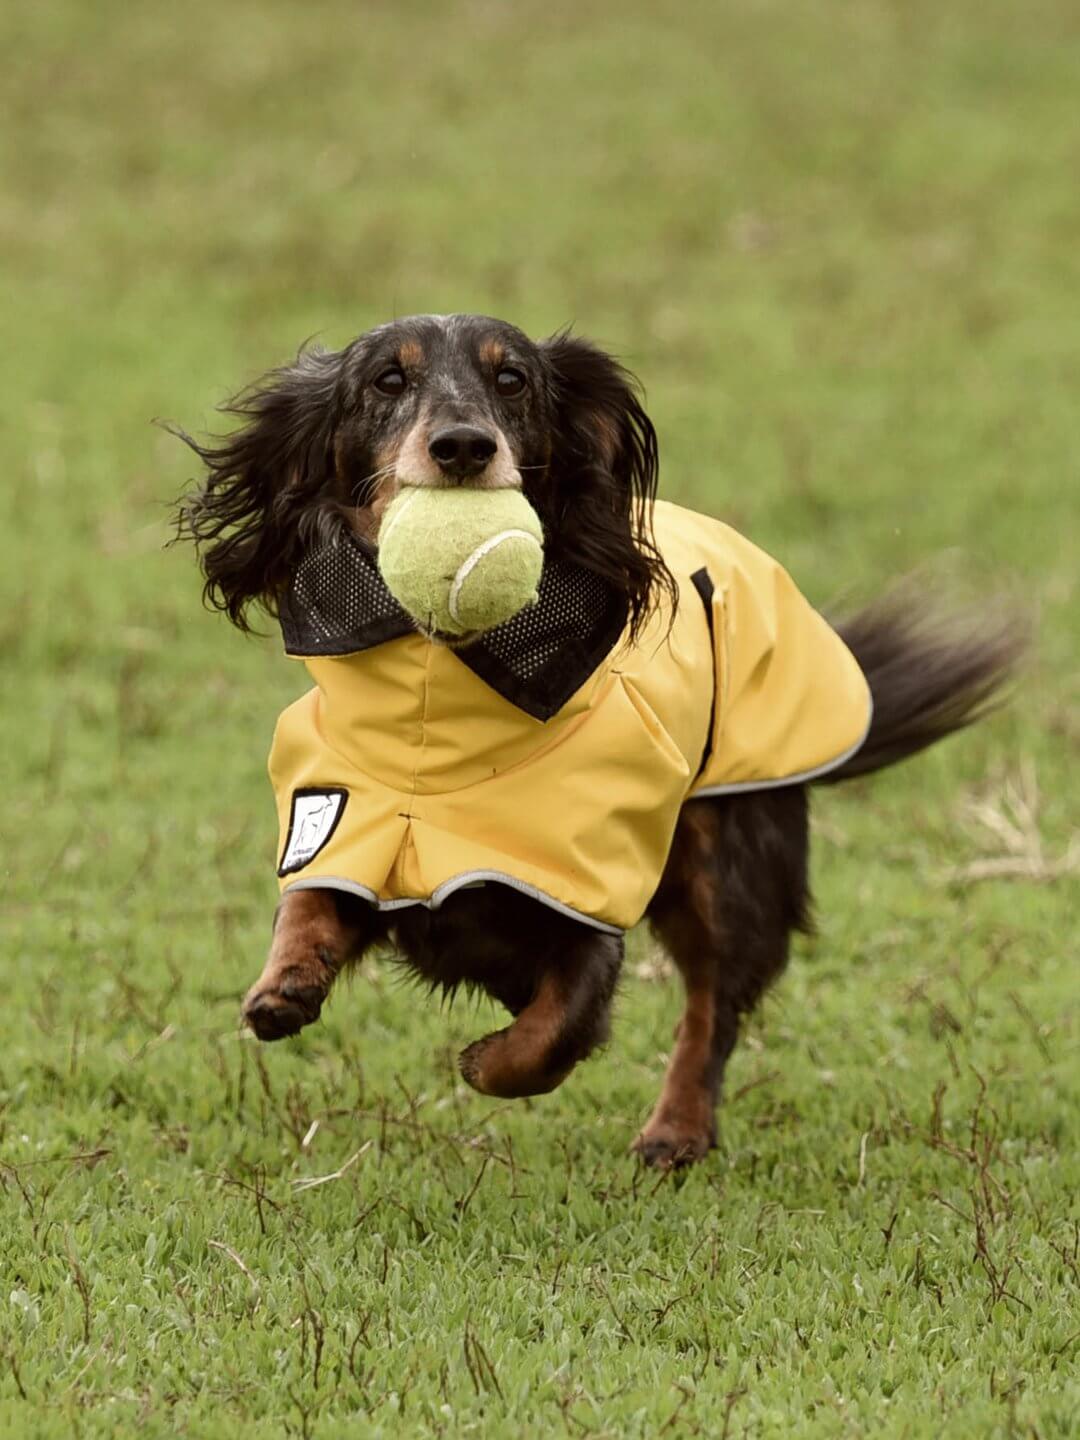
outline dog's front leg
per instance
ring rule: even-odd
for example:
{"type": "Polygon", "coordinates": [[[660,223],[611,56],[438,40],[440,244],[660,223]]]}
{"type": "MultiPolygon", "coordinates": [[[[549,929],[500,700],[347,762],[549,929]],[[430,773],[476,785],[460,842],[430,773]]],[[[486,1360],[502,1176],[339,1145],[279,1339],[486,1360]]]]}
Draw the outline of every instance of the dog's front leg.
{"type": "Polygon", "coordinates": [[[270,952],[261,976],[248,992],[243,1004],[243,1019],[260,1040],[270,1041],[292,1035],[316,1019],[337,975],[348,962],[357,959],[376,936],[378,914],[364,903],[326,889],[286,890],[276,911],[270,952]]]}
{"type": "Polygon", "coordinates": [[[584,930],[540,971],[533,995],[509,1027],[486,1036],[467,1047],[458,1058],[462,1075],[476,1091],[503,1098],[517,1098],[551,1091],[560,1085],[576,1064],[609,1036],[610,1007],[623,955],[623,938],[584,930]]]}

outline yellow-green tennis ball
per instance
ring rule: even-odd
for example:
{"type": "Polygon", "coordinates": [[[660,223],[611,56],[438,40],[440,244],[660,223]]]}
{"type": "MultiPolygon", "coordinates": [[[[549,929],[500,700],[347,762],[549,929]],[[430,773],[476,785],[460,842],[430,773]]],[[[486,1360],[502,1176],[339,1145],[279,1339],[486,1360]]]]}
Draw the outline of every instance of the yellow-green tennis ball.
{"type": "Polygon", "coordinates": [[[456,636],[487,630],[507,620],[536,600],[543,562],[542,529],[537,514],[519,490],[502,489],[404,487],[385,512],[379,534],[378,567],[390,592],[423,629],[456,636]]]}

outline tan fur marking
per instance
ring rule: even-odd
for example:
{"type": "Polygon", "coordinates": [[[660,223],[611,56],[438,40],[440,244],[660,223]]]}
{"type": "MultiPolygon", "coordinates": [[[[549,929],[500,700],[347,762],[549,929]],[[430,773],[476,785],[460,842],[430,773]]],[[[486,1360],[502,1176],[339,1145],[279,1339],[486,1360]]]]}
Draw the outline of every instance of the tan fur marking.
{"type": "Polygon", "coordinates": [[[663,1144],[670,1154],[672,1164],[699,1159],[705,1154],[712,1140],[714,1098],[705,1079],[712,1054],[715,1001],[710,986],[688,988],[685,1010],[676,1032],[676,1043],[668,1066],[660,1096],[649,1119],[634,1143],[633,1149],[644,1152],[652,1145],[663,1144]]]}
{"type": "Polygon", "coordinates": [[[423,364],[425,357],[424,349],[417,340],[404,340],[400,346],[398,353],[399,363],[405,368],[418,368],[423,364]]]}
{"type": "MultiPolygon", "coordinates": [[[[375,455],[369,483],[360,483],[368,478],[361,476],[352,480],[353,492],[349,494],[348,522],[354,533],[362,538],[375,542],[383,513],[399,489],[396,473],[400,448],[396,440],[378,451],[375,455]]],[[[339,477],[345,479],[342,455],[343,442],[340,437],[335,447],[336,466],[339,477]]]]}
{"type": "Polygon", "coordinates": [[[397,452],[394,478],[397,485],[438,485],[445,480],[437,463],[429,454],[428,447],[430,436],[430,413],[422,409],[412,427],[405,436],[397,452]]]}
{"type": "Polygon", "coordinates": [[[486,1037],[466,1050],[463,1074],[472,1087],[485,1094],[506,1098],[545,1093],[557,1087],[565,1077],[567,1070],[553,1071],[549,1068],[549,1057],[562,1028],[566,1011],[566,998],[558,978],[549,972],[542,980],[535,998],[509,1027],[486,1037]]]}
{"type": "Polygon", "coordinates": [[[489,366],[494,370],[501,366],[505,359],[505,348],[499,340],[490,337],[479,346],[479,358],[484,364],[489,366]]]}
{"type": "Polygon", "coordinates": [[[302,1024],[317,1017],[319,1006],[331,988],[338,965],[346,958],[342,953],[342,930],[333,898],[325,890],[285,892],[276,915],[270,952],[262,973],[245,997],[243,1011],[245,1022],[263,1038],[274,1038],[268,1033],[276,1016],[297,1009],[306,1013],[302,1024]]]}

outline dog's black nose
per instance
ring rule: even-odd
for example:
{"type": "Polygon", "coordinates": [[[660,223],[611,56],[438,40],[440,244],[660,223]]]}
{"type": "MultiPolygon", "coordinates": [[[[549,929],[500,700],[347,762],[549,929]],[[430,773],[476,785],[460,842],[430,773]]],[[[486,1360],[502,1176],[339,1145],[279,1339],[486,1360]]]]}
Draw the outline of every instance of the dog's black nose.
{"type": "Polygon", "coordinates": [[[483,430],[470,426],[461,425],[440,430],[430,437],[429,453],[447,476],[463,479],[479,473],[495,455],[497,447],[495,437],[483,430]]]}

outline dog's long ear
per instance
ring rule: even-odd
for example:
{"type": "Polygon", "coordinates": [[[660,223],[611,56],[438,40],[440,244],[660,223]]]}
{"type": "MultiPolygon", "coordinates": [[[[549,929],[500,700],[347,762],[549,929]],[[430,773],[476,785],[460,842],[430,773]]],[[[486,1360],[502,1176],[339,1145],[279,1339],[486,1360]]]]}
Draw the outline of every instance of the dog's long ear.
{"type": "Polygon", "coordinates": [[[204,597],[209,605],[226,613],[239,628],[248,630],[247,607],[257,601],[272,613],[304,540],[320,519],[319,496],[326,493],[334,471],[333,443],[340,400],[339,393],[343,354],[309,347],[293,363],[270,372],[222,408],[225,413],[240,417],[244,424],[222,440],[201,444],[178,428],[170,427],[197,455],[208,470],[204,482],[182,498],[177,507],[177,536],[195,542],[205,578],[204,597]]]}
{"type": "Polygon", "coordinates": [[[541,343],[540,350],[547,367],[552,439],[548,494],[537,497],[551,542],[561,558],[580,564],[620,587],[627,598],[632,635],[636,636],[654,607],[660,592],[666,592],[674,603],[677,588],[652,538],[652,506],[658,482],[658,448],[655,430],[641,403],[635,378],[610,356],[583,339],[562,332],[541,343]]]}

